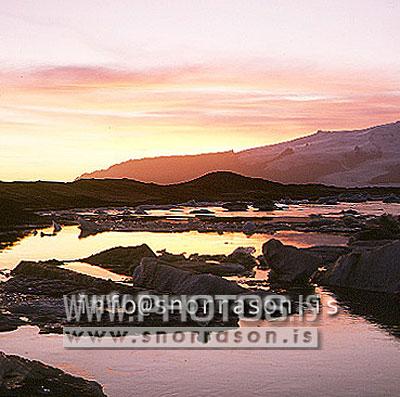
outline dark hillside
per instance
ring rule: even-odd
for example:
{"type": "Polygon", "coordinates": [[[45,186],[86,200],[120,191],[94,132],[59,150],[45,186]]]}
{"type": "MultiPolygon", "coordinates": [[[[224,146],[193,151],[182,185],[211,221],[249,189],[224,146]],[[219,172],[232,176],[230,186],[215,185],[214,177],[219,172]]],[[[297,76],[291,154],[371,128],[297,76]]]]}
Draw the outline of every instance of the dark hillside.
{"type": "Polygon", "coordinates": [[[190,200],[209,201],[239,200],[243,201],[263,198],[277,200],[283,198],[302,199],[306,198],[310,199],[347,192],[357,193],[362,192],[373,194],[384,195],[392,193],[400,194],[400,188],[364,188],[360,189],[352,188],[348,189],[314,184],[306,184],[302,185],[277,183],[258,178],[252,178],[229,172],[214,172],[191,181],[173,185],[159,185],[151,183],[144,183],[126,179],[82,180],[67,183],[55,182],[0,182],[0,202],[12,210],[1,210],[2,218],[18,216],[25,210],[62,209],[82,207],[121,206],[133,206],[146,203],[163,204],[182,202],[190,200]]]}

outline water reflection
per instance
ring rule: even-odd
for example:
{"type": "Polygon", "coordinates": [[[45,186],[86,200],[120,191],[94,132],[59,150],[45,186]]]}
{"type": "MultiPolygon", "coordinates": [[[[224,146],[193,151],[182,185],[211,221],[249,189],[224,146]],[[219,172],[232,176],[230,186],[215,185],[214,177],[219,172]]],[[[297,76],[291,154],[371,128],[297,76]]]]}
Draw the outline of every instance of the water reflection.
{"type": "MultiPolygon", "coordinates": [[[[372,201],[363,203],[355,203],[341,202],[336,205],[316,204],[298,204],[282,205],[279,210],[269,211],[260,211],[250,206],[247,211],[229,211],[219,206],[206,206],[202,207],[180,206],[174,206],[170,208],[146,209],[146,215],[140,214],[144,217],[149,216],[183,218],[193,218],[197,215],[199,210],[207,210],[209,215],[220,217],[307,217],[312,214],[318,214],[330,217],[337,217],[342,216],[342,211],[351,209],[356,210],[361,214],[366,215],[381,215],[388,213],[395,215],[400,215],[400,205],[395,203],[384,203],[381,201],[372,201]]],[[[121,215],[126,216],[136,216],[134,207],[129,209],[125,207],[120,209],[114,208],[105,209],[77,210],[77,214],[84,216],[110,215],[117,216],[121,215]]]]}
{"type": "MultiPolygon", "coordinates": [[[[165,249],[173,253],[228,254],[240,246],[254,246],[259,254],[263,243],[272,237],[280,239],[282,242],[300,247],[306,247],[314,245],[331,245],[346,244],[348,238],[329,234],[292,232],[294,231],[284,231],[273,234],[256,234],[248,237],[242,233],[226,233],[222,235],[215,233],[199,233],[195,231],[180,233],[128,232],[106,232],[78,240],[79,230],[75,225],[64,228],[57,236],[41,238],[39,234],[26,237],[18,243],[0,253],[0,269],[11,269],[22,260],[45,260],[49,259],[70,260],[76,260],[115,246],[131,246],[147,243],[154,251],[165,249]]],[[[378,325],[396,337],[400,337],[400,308],[399,301],[389,296],[370,292],[335,290],[334,292],[340,304],[352,314],[363,317],[370,322],[378,325]]],[[[81,263],[69,263],[65,267],[84,273],[117,281],[121,281],[121,277],[101,268],[81,263]]],[[[267,273],[263,271],[258,271],[255,279],[250,279],[251,287],[262,287],[258,281],[266,279],[267,273]]],[[[246,284],[246,280],[242,279],[242,283],[246,284]]]]}
{"type": "Polygon", "coordinates": [[[351,289],[334,289],[332,291],[338,303],[351,314],[356,316],[360,316],[364,318],[368,321],[379,326],[394,336],[400,339],[400,297],[392,295],[374,292],[351,289]]]}
{"type": "MultiPolygon", "coordinates": [[[[111,396],[130,397],[133,389],[138,395],[159,397],[172,395],[189,397],[210,396],[228,397],[249,395],[259,397],[268,395],[313,397],[326,396],[345,397],[350,396],[397,396],[400,388],[398,369],[400,364],[399,343],[377,327],[369,325],[363,318],[343,312],[340,316],[324,318],[318,326],[322,341],[321,349],[312,351],[284,350],[264,350],[257,351],[235,350],[228,351],[174,350],[93,350],[64,350],[61,335],[40,335],[35,327],[23,327],[11,333],[0,333],[0,346],[6,353],[23,355],[32,359],[40,360],[76,375],[95,380],[104,385],[106,394],[111,396]]],[[[330,297],[330,293],[322,290],[321,302],[330,297]]],[[[298,326],[290,323],[282,326],[298,326]]],[[[272,326],[281,326],[278,321],[272,326]]]]}
{"type": "Polygon", "coordinates": [[[72,270],[78,273],[89,275],[93,277],[100,278],[106,280],[111,280],[115,282],[123,282],[132,281],[126,276],[117,274],[108,270],[104,269],[100,267],[81,262],[75,261],[77,262],[73,262],[67,263],[60,267],[70,270],[72,270]]]}
{"type": "Polygon", "coordinates": [[[172,253],[227,254],[231,253],[234,249],[240,246],[254,246],[258,255],[261,251],[262,244],[272,237],[279,239],[286,244],[290,244],[300,247],[307,247],[318,244],[331,245],[345,245],[348,237],[328,234],[314,233],[305,233],[289,231],[284,231],[273,234],[256,234],[248,236],[242,233],[225,233],[221,236],[217,233],[200,233],[196,231],[179,233],[129,232],[112,231],[102,233],[82,239],[78,239],[79,231],[78,226],[70,226],[65,228],[55,236],[49,237],[43,237],[31,235],[25,238],[15,245],[6,250],[0,252],[0,268],[13,268],[22,260],[46,260],[50,259],[69,260],[77,260],[116,246],[134,246],[146,243],[155,251],[165,249],[172,253]]]}

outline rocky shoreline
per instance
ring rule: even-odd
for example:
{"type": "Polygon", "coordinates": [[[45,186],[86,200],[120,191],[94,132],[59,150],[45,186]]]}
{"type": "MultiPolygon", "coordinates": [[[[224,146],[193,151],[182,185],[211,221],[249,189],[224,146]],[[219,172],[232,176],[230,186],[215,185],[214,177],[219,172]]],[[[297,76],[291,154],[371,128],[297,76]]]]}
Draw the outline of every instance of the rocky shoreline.
{"type": "Polygon", "coordinates": [[[73,396],[86,397],[106,397],[101,387],[98,383],[93,381],[89,381],[79,377],[73,376],[53,367],[44,364],[38,361],[29,360],[24,358],[12,355],[6,355],[0,351],[0,395],[6,397],[35,397],[46,396],[69,397],[73,396]]]}
{"type": "MultiPolygon", "coordinates": [[[[364,296],[374,295],[375,302],[398,302],[400,298],[400,269],[397,262],[400,252],[400,222],[398,217],[361,215],[355,211],[336,213],[334,217],[312,216],[293,219],[261,217],[252,219],[231,217],[219,218],[200,213],[190,220],[170,220],[139,217],[132,219],[131,215],[97,213],[95,218],[78,216],[76,211],[53,211],[51,217],[64,224],[79,223],[83,236],[107,231],[152,231],[179,232],[196,230],[202,232],[274,233],[281,230],[329,233],[349,236],[349,243],[344,246],[315,246],[308,248],[298,248],[283,244],[273,237],[263,244],[261,256],[255,256],[255,249],[239,248],[227,255],[176,255],[166,251],[154,252],[145,244],[129,247],[116,247],[78,260],[127,276],[127,283],[100,279],[63,268],[64,262],[54,260],[42,262],[22,261],[14,268],[6,281],[0,283],[0,332],[14,330],[23,325],[36,325],[42,333],[62,333],[64,326],[69,325],[65,317],[64,297],[76,294],[101,295],[113,293],[136,295],[143,293],[192,294],[223,294],[244,295],[250,292],[261,296],[278,293],[294,296],[305,292],[313,294],[315,287],[330,288],[357,313],[369,316],[379,324],[396,329],[399,325],[400,313],[391,306],[391,315],[386,318],[375,305],[366,306],[364,296]],[[256,269],[267,269],[269,273],[267,280],[252,279],[256,269]]],[[[30,396],[41,395],[41,390],[51,390],[53,395],[100,396],[104,395],[99,385],[66,374],[43,364],[0,354],[0,395],[22,395],[26,388],[38,387],[30,396]],[[8,382],[10,378],[19,380],[15,385],[8,382]],[[56,372],[57,382],[51,379],[56,372]]],[[[136,323],[127,318],[117,324],[129,326],[159,326],[163,324],[161,316],[153,314],[146,319],[146,323],[136,323]]],[[[181,327],[198,324],[189,321],[184,324],[178,315],[171,317],[168,325],[181,327]]],[[[238,317],[232,315],[228,323],[222,323],[217,317],[213,325],[238,327],[238,317]]],[[[96,325],[109,326],[114,324],[106,319],[96,325]]],[[[89,324],[77,321],[74,325],[83,326],[89,324]]]]}
{"type": "MultiPolygon", "coordinates": [[[[222,277],[242,277],[251,278],[254,274],[255,269],[269,269],[268,280],[262,280],[263,290],[276,291],[287,291],[294,288],[311,288],[315,286],[356,289],[395,295],[400,295],[400,272],[396,262],[400,252],[400,224],[398,218],[387,216],[370,218],[351,235],[350,242],[347,246],[318,246],[307,248],[297,248],[283,244],[278,240],[272,238],[262,246],[262,256],[254,256],[255,250],[250,248],[238,248],[228,255],[176,255],[163,251],[155,253],[145,244],[134,247],[116,247],[79,260],[128,277],[128,284],[100,279],[62,268],[65,263],[55,260],[40,262],[22,262],[12,270],[9,280],[0,284],[0,330],[8,331],[27,324],[37,325],[42,332],[62,332],[65,314],[63,296],[81,292],[100,295],[115,292],[122,294],[135,294],[152,291],[158,293],[182,293],[180,285],[186,285],[177,281],[167,289],[163,279],[187,280],[189,275],[195,275],[202,281],[196,281],[197,287],[186,293],[201,294],[220,293],[222,290],[244,292],[238,283],[227,281],[222,277]],[[152,279],[151,283],[143,282],[149,279],[149,273],[160,274],[159,285],[152,279]]],[[[152,324],[159,324],[159,319],[155,316],[150,316],[148,320],[152,324]]],[[[340,218],[334,222],[343,222],[340,218]]],[[[257,283],[252,283],[257,290],[257,283]]]]}
{"type": "Polygon", "coordinates": [[[81,230],[80,238],[108,231],[141,232],[147,231],[154,232],[174,233],[196,231],[202,233],[218,233],[241,232],[248,235],[272,233],[283,230],[287,230],[303,232],[312,232],[333,233],[345,235],[350,235],[363,230],[367,222],[376,217],[374,216],[361,214],[354,210],[332,211],[330,216],[315,215],[293,216],[274,214],[276,216],[262,216],[249,214],[237,216],[220,216],[198,215],[190,217],[180,215],[174,216],[154,216],[136,215],[134,209],[121,211],[115,214],[104,211],[98,211],[93,214],[82,215],[85,211],[80,210],[54,211],[49,214],[60,223],[71,224],[78,224],[81,230]]]}

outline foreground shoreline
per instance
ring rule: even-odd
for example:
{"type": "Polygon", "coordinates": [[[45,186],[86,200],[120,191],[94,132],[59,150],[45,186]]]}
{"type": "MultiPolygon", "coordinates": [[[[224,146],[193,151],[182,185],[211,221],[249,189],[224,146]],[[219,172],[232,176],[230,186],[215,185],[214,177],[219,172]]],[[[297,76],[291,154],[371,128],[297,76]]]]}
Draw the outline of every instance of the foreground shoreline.
{"type": "MultiPolygon", "coordinates": [[[[49,226],[51,220],[63,225],[80,225],[82,238],[109,231],[122,232],[153,232],[174,233],[192,231],[221,234],[234,232],[250,236],[254,234],[274,234],[280,231],[290,231],[306,233],[320,233],[350,237],[350,244],[339,246],[318,246],[305,249],[299,249],[282,244],[272,238],[259,258],[246,251],[233,252],[229,255],[199,255],[190,257],[164,252],[156,254],[142,247],[125,247],[131,250],[129,255],[117,249],[94,253],[93,258],[80,258],[85,262],[110,270],[118,274],[129,276],[135,271],[134,280],[147,280],[146,272],[152,267],[154,274],[158,273],[161,281],[172,271],[180,275],[189,272],[189,276],[214,273],[215,280],[218,284],[227,276],[242,276],[230,281],[237,291],[252,290],[265,294],[275,291],[288,294],[314,291],[316,285],[326,287],[341,297],[354,312],[385,328],[398,338],[398,313],[394,311],[387,315],[382,315],[382,302],[392,302],[395,307],[398,297],[393,280],[381,280],[380,290],[373,292],[378,278],[368,285],[360,284],[360,274],[354,279],[347,279],[344,272],[334,270],[338,263],[345,267],[354,265],[354,258],[362,258],[365,273],[376,265],[376,258],[383,258],[387,250],[398,250],[399,232],[398,218],[363,214],[353,210],[338,210],[336,204],[320,204],[330,210],[326,215],[315,214],[291,217],[278,214],[272,216],[251,212],[240,214],[233,212],[224,217],[205,212],[207,207],[199,204],[190,216],[177,212],[174,217],[167,215],[155,215],[135,214],[138,208],[118,208],[55,210],[36,214],[42,222],[23,226],[21,237],[36,230],[49,226]],[[269,280],[258,280],[251,277],[253,268],[269,269],[269,280]],[[380,297],[376,306],[364,306],[372,295],[374,301],[380,297]],[[134,252],[139,248],[133,268],[134,252]],[[198,207],[206,207],[199,213],[198,207]],[[116,262],[114,267],[110,261],[116,262]]],[[[78,289],[101,293],[118,290],[128,293],[169,288],[169,294],[177,293],[182,286],[177,284],[125,285],[109,281],[102,281],[95,277],[80,275],[72,270],[64,269],[62,260],[41,262],[21,262],[11,274],[11,279],[0,284],[2,299],[1,305],[3,313],[1,323],[1,331],[17,330],[28,324],[39,327],[42,333],[55,334],[62,332],[64,320],[63,294],[69,294],[78,289]]],[[[42,235],[57,238],[57,230],[42,235]]],[[[195,292],[203,292],[201,282],[195,292]]],[[[150,324],[159,324],[155,317],[150,324]]],[[[141,211],[152,211],[149,206],[141,211]]],[[[215,207],[218,203],[208,203],[215,207]]]]}

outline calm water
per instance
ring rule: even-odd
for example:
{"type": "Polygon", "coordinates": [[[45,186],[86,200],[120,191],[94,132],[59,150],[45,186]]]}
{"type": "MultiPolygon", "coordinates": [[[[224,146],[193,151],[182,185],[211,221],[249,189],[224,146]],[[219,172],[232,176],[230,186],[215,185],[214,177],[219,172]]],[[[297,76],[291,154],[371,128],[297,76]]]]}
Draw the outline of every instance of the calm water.
{"type": "MultiPolygon", "coordinates": [[[[272,234],[255,234],[249,237],[242,233],[225,233],[221,235],[214,233],[200,233],[196,231],[179,233],[135,232],[118,232],[114,231],[102,233],[82,239],[78,239],[79,231],[78,226],[70,226],[64,228],[57,236],[45,237],[30,235],[8,249],[0,252],[0,268],[13,268],[22,260],[45,260],[50,259],[69,260],[80,259],[103,250],[118,246],[133,246],[146,243],[154,250],[166,249],[172,253],[229,254],[236,248],[242,246],[254,246],[259,254],[262,244],[271,238],[279,238],[282,242],[300,247],[306,247],[318,244],[346,244],[347,237],[317,233],[302,233],[289,231],[272,234]]],[[[44,230],[50,233],[52,229],[44,230]]]]}
{"type": "MultiPolygon", "coordinates": [[[[9,333],[0,333],[0,350],[43,361],[71,373],[95,380],[104,385],[106,394],[116,397],[145,396],[165,397],[174,396],[185,397],[300,396],[309,397],[332,396],[398,396],[400,388],[400,341],[386,325],[387,319],[378,312],[372,315],[367,303],[361,308],[346,303],[337,317],[323,317],[318,324],[322,338],[321,348],[317,350],[221,351],[87,351],[63,350],[62,337],[58,335],[39,335],[35,327],[24,327],[9,333]]],[[[260,235],[246,236],[240,233],[208,234],[193,232],[172,234],[144,232],[108,232],[78,240],[79,230],[75,227],[66,227],[55,237],[30,236],[0,254],[0,268],[12,268],[21,260],[43,260],[53,258],[68,260],[78,259],[111,247],[134,245],[146,243],[154,250],[165,249],[174,253],[229,253],[239,246],[254,246],[258,252],[270,235],[260,235]]],[[[282,232],[273,235],[286,243],[302,247],[319,244],[346,244],[346,237],[310,233],[282,232]]],[[[108,278],[113,275],[102,269],[77,263],[66,265],[97,276],[108,278]]],[[[323,305],[331,293],[327,291],[320,291],[323,305]]]]}
{"type": "MultiPolygon", "coordinates": [[[[0,334],[0,349],[8,353],[12,353],[49,363],[73,374],[96,380],[104,385],[106,394],[113,397],[152,396],[164,397],[169,396],[192,397],[292,396],[309,397],[330,396],[334,397],[399,396],[400,341],[362,318],[345,311],[335,317],[321,319],[319,326],[322,342],[321,349],[304,351],[297,350],[241,351],[237,350],[211,351],[143,351],[89,350],[81,351],[63,350],[62,337],[58,335],[38,335],[35,327],[25,327],[13,332],[0,334]]],[[[323,302],[330,294],[322,292],[323,302]]]]}
{"type": "MultiPolygon", "coordinates": [[[[313,214],[317,214],[334,217],[341,216],[341,211],[350,209],[354,209],[365,215],[381,215],[385,213],[389,213],[395,215],[400,215],[400,204],[390,204],[379,201],[372,201],[363,203],[348,203],[342,202],[335,205],[309,204],[281,205],[281,210],[269,211],[259,211],[251,207],[246,211],[236,211],[232,212],[218,206],[204,206],[216,216],[233,217],[241,216],[242,217],[304,217],[313,214]]],[[[184,217],[195,217],[192,211],[201,209],[201,207],[182,206],[169,209],[151,209],[146,211],[149,216],[184,217]]],[[[99,211],[104,214],[115,215],[127,215],[130,210],[122,209],[118,210],[113,208],[99,211]]],[[[85,210],[77,212],[81,215],[96,215],[97,210],[85,210]]],[[[134,209],[130,209],[133,216],[134,209]]]]}

